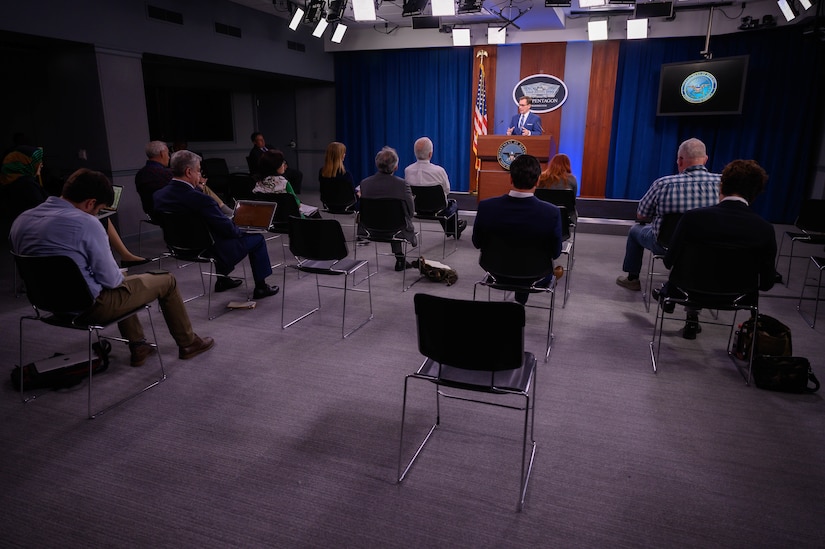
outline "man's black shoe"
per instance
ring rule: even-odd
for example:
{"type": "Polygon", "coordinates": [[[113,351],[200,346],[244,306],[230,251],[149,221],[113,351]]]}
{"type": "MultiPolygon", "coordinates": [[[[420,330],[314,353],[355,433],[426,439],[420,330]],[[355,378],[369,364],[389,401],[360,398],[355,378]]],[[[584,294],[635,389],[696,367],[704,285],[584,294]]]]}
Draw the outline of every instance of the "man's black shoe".
{"type": "Polygon", "coordinates": [[[690,340],[695,340],[698,333],[701,333],[702,329],[700,323],[692,321],[687,321],[682,331],[682,338],[690,340]]]}
{"type": "Polygon", "coordinates": [[[415,267],[409,262],[406,262],[402,257],[401,259],[397,259],[395,266],[395,271],[403,271],[406,269],[410,269],[415,267]]]}
{"type": "Polygon", "coordinates": [[[219,277],[215,284],[215,292],[220,293],[231,289],[236,288],[242,284],[243,280],[239,279],[235,279],[228,277],[219,277]]]}
{"type": "Polygon", "coordinates": [[[253,299],[262,299],[271,296],[275,295],[279,292],[279,288],[277,285],[271,286],[264,284],[263,285],[256,287],[253,292],[253,299]]]}

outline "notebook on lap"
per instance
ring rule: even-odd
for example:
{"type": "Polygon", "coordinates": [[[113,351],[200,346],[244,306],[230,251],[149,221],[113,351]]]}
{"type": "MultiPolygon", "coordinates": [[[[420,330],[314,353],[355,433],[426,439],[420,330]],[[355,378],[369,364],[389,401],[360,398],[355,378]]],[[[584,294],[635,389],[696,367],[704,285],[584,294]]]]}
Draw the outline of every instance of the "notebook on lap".
{"type": "Polygon", "coordinates": [[[250,232],[260,232],[267,231],[272,224],[277,205],[275,202],[258,201],[250,200],[238,200],[235,205],[233,217],[233,220],[239,229],[250,232]]]}

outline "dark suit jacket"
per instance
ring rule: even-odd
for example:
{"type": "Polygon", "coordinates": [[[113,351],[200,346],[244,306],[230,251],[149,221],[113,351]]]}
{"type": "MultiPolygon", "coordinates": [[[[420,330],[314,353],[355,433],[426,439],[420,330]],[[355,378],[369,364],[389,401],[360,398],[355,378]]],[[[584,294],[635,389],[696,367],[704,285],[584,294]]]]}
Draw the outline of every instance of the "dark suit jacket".
{"type": "Polygon", "coordinates": [[[403,236],[409,241],[414,243],[416,242],[415,231],[412,220],[415,209],[414,202],[414,198],[409,184],[403,179],[391,174],[378,173],[362,180],[360,184],[361,198],[393,198],[403,200],[405,204],[406,224],[407,226],[403,236]]]}
{"type": "Polygon", "coordinates": [[[479,201],[476,219],[473,226],[472,241],[476,248],[484,249],[495,237],[516,243],[530,241],[538,243],[541,248],[546,249],[554,260],[561,254],[561,216],[558,207],[533,197],[525,198],[518,198],[506,195],[479,201]]]}
{"type": "MultiPolygon", "coordinates": [[[[531,135],[542,135],[543,129],[540,117],[530,111],[525,122],[524,127],[531,132],[531,135]]],[[[508,128],[513,127],[513,135],[521,135],[517,127],[520,116],[521,115],[517,114],[512,117],[510,125],[508,128]]]]}
{"type": "Polygon", "coordinates": [[[706,261],[685,260],[689,257],[702,257],[702,251],[712,246],[722,246],[731,250],[748,250],[748,256],[753,258],[759,275],[759,289],[763,291],[769,290],[775,282],[775,265],[776,243],[773,226],[762,218],[743,202],[725,200],[713,206],[693,209],[684,213],[672,237],[664,262],[667,267],[672,269],[671,280],[675,275],[682,280],[700,276],[719,267],[706,261]]]}
{"type": "Polygon", "coordinates": [[[154,210],[153,200],[153,196],[156,191],[166,186],[172,180],[172,170],[155,161],[147,160],[146,165],[135,174],[135,179],[136,189],[140,197],[144,212],[151,216],[154,210]]]}
{"type": "Polygon", "coordinates": [[[160,212],[186,213],[199,215],[204,219],[210,230],[215,241],[212,251],[216,260],[229,267],[236,265],[248,254],[246,246],[241,239],[242,233],[232,221],[221,212],[215,200],[184,182],[173,178],[170,183],[156,192],[153,197],[155,210],[160,212]]]}
{"type": "MultiPolygon", "coordinates": [[[[253,173],[257,171],[258,162],[260,158],[264,151],[257,147],[253,146],[248,156],[248,160],[250,171],[253,173]]],[[[268,145],[266,149],[269,149],[268,145]]]]}

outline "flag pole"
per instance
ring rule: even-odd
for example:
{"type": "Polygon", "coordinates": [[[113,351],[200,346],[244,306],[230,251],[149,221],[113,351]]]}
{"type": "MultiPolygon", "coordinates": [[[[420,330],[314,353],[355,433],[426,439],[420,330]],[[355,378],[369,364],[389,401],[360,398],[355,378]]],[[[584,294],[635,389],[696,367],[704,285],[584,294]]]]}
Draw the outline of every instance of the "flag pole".
{"type": "Polygon", "coordinates": [[[484,64],[484,58],[489,56],[488,52],[482,49],[476,53],[476,57],[479,58],[479,67],[477,87],[477,92],[473,116],[473,136],[472,147],[475,160],[475,183],[474,188],[470,189],[471,194],[478,194],[478,187],[480,178],[481,162],[478,156],[478,135],[487,135],[486,82],[484,64]]]}

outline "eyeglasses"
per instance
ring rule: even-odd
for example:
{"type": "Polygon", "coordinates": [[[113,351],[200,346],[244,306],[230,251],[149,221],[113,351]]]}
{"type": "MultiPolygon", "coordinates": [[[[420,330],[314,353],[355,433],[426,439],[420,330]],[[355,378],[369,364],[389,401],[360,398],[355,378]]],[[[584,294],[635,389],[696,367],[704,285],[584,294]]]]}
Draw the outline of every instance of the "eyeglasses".
{"type": "Polygon", "coordinates": [[[525,107],[529,105],[525,103],[524,103],[519,103],[518,106],[521,107],[525,107]]]}

